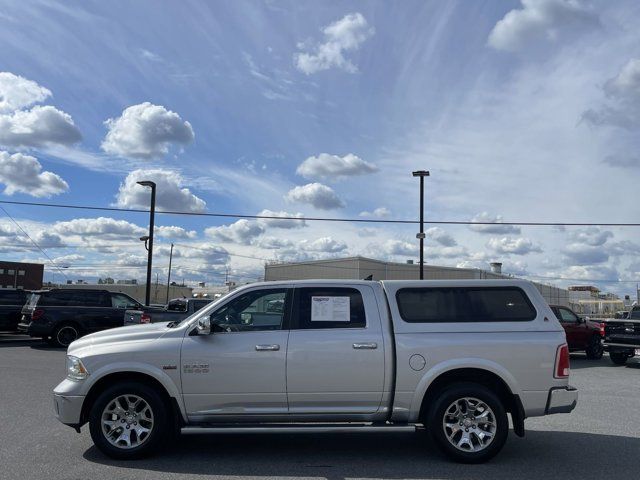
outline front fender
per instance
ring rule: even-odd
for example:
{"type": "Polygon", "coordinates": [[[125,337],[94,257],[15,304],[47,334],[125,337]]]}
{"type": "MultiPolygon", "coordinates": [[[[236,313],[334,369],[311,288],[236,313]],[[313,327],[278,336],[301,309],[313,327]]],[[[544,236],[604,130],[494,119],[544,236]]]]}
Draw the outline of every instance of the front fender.
{"type": "Polygon", "coordinates": [[[427,371],[420,380],[415,390],[410,409],[409,416],[409,422],[413,423],[419,420],[420,411],[424,397],[430,385],[441,375],[454,370],[468,368],[485,370],[496,375],[504,381],[513,394],[521,395],[521,390],[512,374],[503,366],[495,362],[481,358],[472,358],[466,358],[452,359],[437,364],[427,371]]]}

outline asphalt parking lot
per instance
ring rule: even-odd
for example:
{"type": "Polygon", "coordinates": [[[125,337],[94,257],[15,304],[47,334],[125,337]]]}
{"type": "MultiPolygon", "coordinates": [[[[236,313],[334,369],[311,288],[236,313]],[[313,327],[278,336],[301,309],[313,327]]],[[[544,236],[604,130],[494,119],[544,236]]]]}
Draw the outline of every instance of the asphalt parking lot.
{"type": "Polygon", "coordinates": [[[496,479],[545,478],[581,479],[598,478],[633,478],[637,477],[640,446],[640,363],[636,357],[625,367],[614,366],[606,357],[599,361],[590,361],[580,354],[572,355],[572,384],[580,389],[579,405],[572,414],[526,420],[527,432],[524,440],[511,434],[503,451],[488,464],[471,466],[453,464],[442,458],[423,434],[275,435],[196,436],[184,437],[160,456],[139,461],[119,462],[108,459],[93,447],[87,427],[79,434],[57,422],[53,414],[51,390],[63,377],[65,352],[27,338],[0,334],[0,479],[98,479],[247,478],[343,479],[360,478],[496,479]]]}

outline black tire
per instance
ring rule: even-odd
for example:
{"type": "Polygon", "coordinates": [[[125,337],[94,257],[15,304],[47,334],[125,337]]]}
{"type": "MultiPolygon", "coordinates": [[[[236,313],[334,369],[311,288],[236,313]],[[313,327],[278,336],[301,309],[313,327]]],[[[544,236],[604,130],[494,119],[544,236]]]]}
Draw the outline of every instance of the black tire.
{"type": "Polygon", "coordinates": [[[599,335],[593,335],[589,341],[589,343],[586,349],[586,355],[588,359],[597,360],[601,359],[604,352],[604,348],[602,342],[602,337],[599,335]]]}
{"type": "Polygon", "coordinates": [[[622,352],[610,352],[610,358],[613,363],[617,365],[624,365],[627,361],[629,357],[626,353],[622,352]]]}
{"type": "MultiPolygon", "coordinates": [[[[506,410],[497,395],[487,388],[474,382],[453,384],[447,387],[438,394],[429,411],[427,418],[427,428],[434,442],[443,453],[451,459],[460,463],[482,463],[494,457],[503,447],[507,439],[509,426],[506,410]],[[485,404],[493,413],[493,423],[495,430],[493,437],[482,449],[475,451],[466,450],[455,446],[450,442],[448,433],[445,429],[444,422],[454,404],[466,398],[476,399],[485,404]]],[[[486,434],[481,428],[479,424],[466,425],[470,427],[463,432],[461,427],[455,434],[451,435],[455,441],[459,432],[461,436],[468,432],[473,432],[468,437],[475,440],[477,446],[482,446],[478,443],[479,438],[476,432],[486,434]]],[[[475,421],[474,415],[467,418],[475,421]]]]}
{"type": "Polygon", "coordinates": [[[53,346],[64,348],[66,348],[74,341],[81,337],[81,332],[78,326],[72,323],[62,323],[55,328],[52,334],[50,342],[53,346]]]}
{"type": "MultiPolygon", "coordinates": [[[[90,434],[95,445],[104,454],[115,459],[125,460],[141,458],[152,454],[157,451],[162,443],[171,437],[171,425],[169,412],[162,396],[155,388],[139,383],[125,382],[111,386],[101,393],[91,407],[89,419],[90,434]],[[130,447],[113,445],[107,438],[107,434],[103,430],[102,419],[103,413],[108,406],[114,404],[115,399],[122,396],[135,396],[144,400],[151,410],[153,422],[147,437],[138,437],[139,445],[130,447]]],[[[134,426],[132,425],[129,440],[132,440],[134,426]]],[[[124,427],[120,427],[120,431],[124,432],[124,427]]],[[[124,426],[128,425],[123,421],[124,426]]],[[[117,430],[114,436],[118,434],[117,430]]]]}

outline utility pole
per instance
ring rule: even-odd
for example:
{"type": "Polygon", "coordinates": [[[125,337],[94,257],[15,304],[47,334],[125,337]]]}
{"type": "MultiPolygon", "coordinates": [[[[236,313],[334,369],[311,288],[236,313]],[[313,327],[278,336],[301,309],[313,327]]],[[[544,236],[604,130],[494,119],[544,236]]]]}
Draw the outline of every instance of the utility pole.
{"type": "Polygon", "coordinates": [[[430,176],[429,171],[421,170],[412,172],[412,176],[420,178],[420,232],[415,236],[419,239],[420,247],[420,280],[424,280],[424,241],[425,237],[424,228],[424,177],[430,176]]]}
{"type": "Polygon", "coordinates": [[[149,236],[140,238],[145,241],[145,246],[147,246],[148,254],[145,300],[145,305],[149,307],[152,267],[153,248],[154,228],[155,208],[156,190],[156,184],[151,181],[139,181],[138,184],[142,186],[150,187],[151,189],[150,209],[149,230],[149,236]]]}
{"type": "Polygon", "coordinates": [[[174,245],[175,244],[171,243],[170,252],[170,257],[168,273],[167,285],[166,298],[166,302],[168,305],[169,300],[170,282],[171,277],[172,259],[174,245]]]}

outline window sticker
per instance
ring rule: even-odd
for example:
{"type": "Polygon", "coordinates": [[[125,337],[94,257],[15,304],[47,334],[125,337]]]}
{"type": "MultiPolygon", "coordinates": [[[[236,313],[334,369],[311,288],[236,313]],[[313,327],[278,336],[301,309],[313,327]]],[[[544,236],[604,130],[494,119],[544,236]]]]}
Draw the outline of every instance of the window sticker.
{"type": "Polygon", "coordinates": [[[313,322],[317,321],[338,322],[350,322],[350,296],[340,296],[336,297],[330,296],[311,296],[311,321],[313,322]]]}

